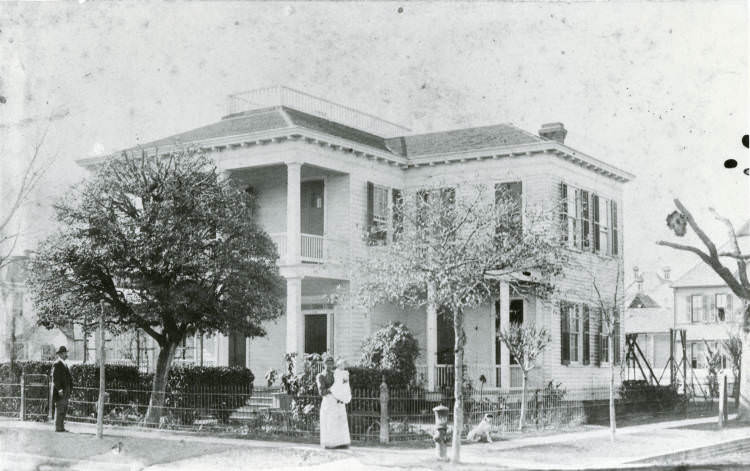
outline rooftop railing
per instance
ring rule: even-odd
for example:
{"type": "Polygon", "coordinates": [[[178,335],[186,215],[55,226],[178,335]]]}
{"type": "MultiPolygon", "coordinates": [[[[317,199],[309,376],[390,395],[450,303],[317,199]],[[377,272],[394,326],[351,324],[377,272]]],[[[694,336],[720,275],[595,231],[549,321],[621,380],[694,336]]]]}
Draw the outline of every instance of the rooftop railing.
{"type": "Polygon", "coordinates": [[[296,90],[282,86],[274,86],[229,95],[227,110],[229,115],[237,113],[276,106],[284,106],[325,119],[368,132],[383,137],[392,137],[406,134],[410,132],[408,128],[382,119],[376,116],[296,90]]]}

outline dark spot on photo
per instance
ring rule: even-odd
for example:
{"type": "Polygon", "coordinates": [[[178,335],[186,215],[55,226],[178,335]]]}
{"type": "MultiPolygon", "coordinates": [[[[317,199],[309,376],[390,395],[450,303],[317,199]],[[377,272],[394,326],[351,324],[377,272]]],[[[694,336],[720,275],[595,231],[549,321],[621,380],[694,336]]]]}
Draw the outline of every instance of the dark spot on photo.
{"type": "Polygon", "coordinates": [[[724,167],[728,169],[735,168],[736,168],[738,164],[736,160],[734,159],[728,159],[724,161],[724,167]]]}
{"type": "Polygon", "coordinates": [[[404,10],[403,7],[399,7],[397,10],[397,11],[400,15],[401,12],[402,14],[404,10]]]}
{"type": "Polygon", "coordinates": [[[5,97],[0,95],[0,104],[5,104],[7,101],[5,97]]]}
{"type": "Polygon", "coordinates": [[[742,143],[744,147],[749,148],[749,136],[750,135],[746,134],[742,137],[742,143]]]}

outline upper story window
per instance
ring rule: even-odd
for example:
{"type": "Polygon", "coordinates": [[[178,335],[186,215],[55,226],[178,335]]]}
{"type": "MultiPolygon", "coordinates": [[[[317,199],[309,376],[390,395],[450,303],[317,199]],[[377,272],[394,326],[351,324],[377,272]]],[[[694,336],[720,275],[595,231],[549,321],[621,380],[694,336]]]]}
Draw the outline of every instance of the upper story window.
{"type": "Polygon", "coordinates": [[[522,188],[522,182],[521,181],[509,182],[499,183],[495,185],[495,202],[498,207],[503,209],[504,214],[498,214],[498,224],[496,230],[497,234],[504,233],[508,233],[514,236],[518,236],[522,235],[523,213],[522,188]]]}
{"type": "Polygon", "coordinates": [[[559,186],[560,212],[559,216],[562,244],[581,250],[611,256],[618,256],[620,244],[619,235],[619,216],[617,203],[589,191],[573,187],[563,182],[559,186]]]}
{"type": "Polygon", "coordinates": [[[381,245],[387,242],[389,223],[390,194],[391,190],[387,187],[369,182],[367,182],[367,215],[368,243],[375,245],[381,245]]]}
{"type": "Polygon", "coordinates": [[[685,322],[698,323],[731,322],[735,320],[732,315],[732,295],[728,293],[720,293],[713,295],[695,294],[687,296],[687,310],[685,318],[685,322]]]}

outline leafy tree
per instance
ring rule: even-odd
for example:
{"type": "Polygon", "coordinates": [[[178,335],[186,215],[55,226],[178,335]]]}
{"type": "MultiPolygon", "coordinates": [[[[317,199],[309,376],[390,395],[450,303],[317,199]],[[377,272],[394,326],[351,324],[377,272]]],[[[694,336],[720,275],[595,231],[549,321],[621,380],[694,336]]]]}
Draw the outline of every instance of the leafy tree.
{"type": "Polygon", "coordinates": [[[735,403],[736,407],[739,407],[739,401],[740,397],[739,393],[740,389],[739,387],[741,380],[741,369],[740,371],[742,352],[742,336],[740,331],[732,331],[728,333],[728,338],[723,340],[722,343],[723,348],[730,358],[732,370],[734,378],[734,386],[733,390],[735,398],[735,403]]]}
{"type": "Polygon", "coordinates": [[[141,330],[153,338],[159,348],[146,423],[158,423],[164,401],[166,383],[177,346],[189,335],[231,332],[250,337],[265,335],[261,323],[281,315],[281,280],[276,263],[278,256],[274,244],[255,222],[252,197],[220,177],[213,162],[200,153],[186,150],[158,158],[140,154],[124,153],[103,163],[93,178],[76,187],[55,207],[61,230],[43,241],[33,262],[30,286],[41,324],[48,327],[76,322],[89,329],[100,314],[97,305],[102,300],[107,309],[102,309],[107,328],[113,331],[141,330]]]}
{"type": "Polygon", "coordinates": [[[522,386],[521,409],[519,421],[519,428],[523,431],[526,407],[526,398],[528,374],[536,365],[537,360],[551,341],[551,336],[545,327],[538,328],[534,325],[525,325],[517,323],[511,323],[508,328],[499,332],[499,338],[505,343],[508,348],[509,352],[516,360],[523,373],[522,380],[522,386]]]}
{"type": "MultiPolygon", "coordinates": [[[[705,250],[694,246],[659,240],[656,244],[691,253],[696,255],[716,273],[743,302],[743,312],[741,329],[742,335],[742,343],[746,348],[742,349],[741,370],[740,378],[742,382],[739,386],[739,391],[738,419],[742,421],[750,421],[750,348],[746,347],[750,344],[750,280],[748,276],[747,263],[750,258],[750,254],[742,252],[734,226],[727,218],[721,216],[712,208],[710,209],[716,219],[723,223],[727,229],[728,239],[726,245],[719,250],[714,242],[699,225],[688,209],[678,199],[674,199],[674,204],[678,208],[667,217],[667,225],[679,237],[683,237],[687,232],[688,227],[693,230],[704,246],[705,250]],[[728,258],[736,267],[735,271],[724,264],[728,258]]],[[[745,233],[745,238],[750,235],[745,233]]]]}
{"type": "MultiPolygon", "coordinates": [[[[462,185],[458,196],[453,188],[438,187],[414,192],[408,190],[394,206],[394,240],[384,245],[371,247],[368,256],[359,260],[356,267],[357,295],[360,304],[368,308],[383,302],[394,302],[404,307],[426,307],[428,317],[436,318],[439,307],[452,317],[454,333],[454,397],[454,430],[463,431],[463,371],[465,342],[464,315],[466,309],[484,304],[498,295],[499,279],[506,281],[514,290],[546,297],[553,292],[552,278],[560,273],[565,258],[551,217],[543,211],[523,213],[518,200],[503,191],[489,196],[484,185],[462,185]]],[[[460,462],[460,433],[454,433],[451,461],[460,462]]]]}
{"type": "Polygon", "coordinates": [[[707,377],[709,393],[711,397],[719,397],[719,387],[718,376],[719,372],[722,368],[722,351],[718,348],[713,348],[709,342],[704,339],[704,343],[706,348],[705,357],[706,363],[708,367],[708,379],[707,377]]]}
{"type": "Polygon", "coordinates": [[[359,366],[367,368],[388,369],[397,371],[406,377],[415,377],[416,373],[415,361],[419,354],[419,348],[417,340],[405,325],[399,322],[392,322],[377,331],[363,343],[359,366]]]}

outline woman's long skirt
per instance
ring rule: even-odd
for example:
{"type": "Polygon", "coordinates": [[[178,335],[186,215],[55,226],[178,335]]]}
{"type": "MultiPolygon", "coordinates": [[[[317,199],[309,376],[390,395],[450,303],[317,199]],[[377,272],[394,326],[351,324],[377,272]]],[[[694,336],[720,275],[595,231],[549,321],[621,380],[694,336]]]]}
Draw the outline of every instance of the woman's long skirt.
{"type": "Polygon", "coordinates": [[[328,448],[343,446],[348,445],[351,443],[347,420],[345,404],[340,403],[329,394],[323,397],[320,410],[320,440],[321,446],[328,448]]]}

